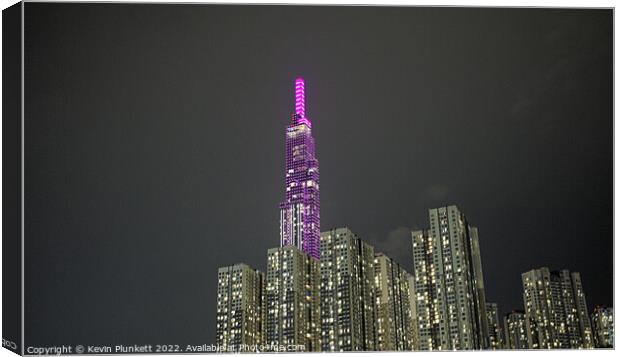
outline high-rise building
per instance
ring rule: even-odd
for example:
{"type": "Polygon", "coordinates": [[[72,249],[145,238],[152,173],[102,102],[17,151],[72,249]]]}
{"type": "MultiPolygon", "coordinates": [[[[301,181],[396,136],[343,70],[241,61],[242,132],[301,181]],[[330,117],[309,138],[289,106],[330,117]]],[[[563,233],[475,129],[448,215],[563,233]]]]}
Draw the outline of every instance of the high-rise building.
{"type": "Polygon", "coordinates": [[[530,349],[526,324],[525,312],[516,310],[509,313],[504,316],[505,345],[505,349],[519,350],[530,349]]]}
{"type": "Polygon", "coordinates": [[[488,348],[488,327],[485,301],[484,282],[480,254],[478,231],[475,227],[470,226],[464,214],[460,212],[456,206],[449,206],[429,210],[430,230],[412,231],[413,255],[418,324],[418,345],[421,350],[460,350],[483,349],[488,348]]]}
{"type": "Polygon", "coordinates": [[[217,308],[216,343],[222,348],[228,351],[240,351],[241,345],[256,345],[264,343],[264,299],[264,274],[244,264],[237,264],[230,266],[218,268],[217,308]]]}
{"type": "Polygon", "coordinates": [[[597,306],[594,310],[591,316],[594,340],[596,348],[614,348],[614,332],[613,309],[614,308],[608,307],[597,306]]]}
{"type": "Polygon", "coordinates": [[[415,279],[413,275],[409,274],[408,276],[409,290],[409,304],[410,314],[409,319],[410,323],[411,343],[411,350],[415,351],[419,350],[418,339],[418,334],[417,311],[417,305],[415,289],[415,279]]]}
{"type": "Polygon", "coordinates": [[[504,348],[502,328],[500,324],[498,311],[498,307],[497,303],[487,302],[486,307],[487,320],[489,336],[488,335],[489,345],[489,349],[500,349],[504,348]]]}
{"type": "Polygon", "coordinates": [[[573,290],[573,294],[577,315],[579,327],[579,331],[581,335],[582,343],[581,347],[586,348],[594,348],[594,339],[585,296],[581,280],[580,272],[572,272],[570,275],[570,280],[573,290]]]}
{"type": "Polygon", "coordinates": [[[304,346],[303,351],[320,351],[319,282],[319,262],[294,246],[289,246],[269,249],[267,265],[265,302],[266,300],[265,335],[266,344],[270,346],[304,346]]]}
{"type": "Polygon", "coordinates": [[[435,254],[433,254],[433,239],[427,230],[412,231],[414,271],[414,287],[416,306],[417,343],[418,349],[426,351],[441,350],[441,341],[439,337],[440,319],[440,303],[437,290],[439,285],[435,262],[436,262],[435,254]]]}
{"type": "Polygon", "coordinates": [[[299,77],[295,81],[295,110],[291,122],[286,128],[285,151],[285,199],[280,205],[280,234],[281,246],[294,245],[312,257],[318,260],[320,256],[320,208],[319,185],[319,164],[315,154],[315,142],[311,132],[312,124],[305,114],[305,81],[299,77]]]}
{"type": "Polygon", "coordinates": [[[412,350],[414,337],[411,327],[411,311],[409,306],[410,300],[409,280],[410,274],[403,269],[397,262],[382,253],[376,253],[374,262],[375,270],[375,292],[376,302],[375,307],[376,311],[375,324],[375,338],[376,350],[381,351],[403,351],[412,350]]]}
{"type": "Polygon", "coordinates": [[[571,273],[567,270],[551,271],[544,267],[539,269],[535,269],[522,274],[523,295],[526,317],[526,325],[528,332],[529,345],[534,349],[575,348],[589,348],[593,347],[592,336],[592,331],[586,308],[586,303],[579,273],[571,273]]]}
{"type": "Polygon", "coordinates": [[[370,351],[375,350],[374,332],[375,322],[375,296],[374,283],[375,279],[374,262],[374,248],[360,239],[347,228],[337,228],[321,233],[320,286],[321,310],[321,351],[370,351]]]}

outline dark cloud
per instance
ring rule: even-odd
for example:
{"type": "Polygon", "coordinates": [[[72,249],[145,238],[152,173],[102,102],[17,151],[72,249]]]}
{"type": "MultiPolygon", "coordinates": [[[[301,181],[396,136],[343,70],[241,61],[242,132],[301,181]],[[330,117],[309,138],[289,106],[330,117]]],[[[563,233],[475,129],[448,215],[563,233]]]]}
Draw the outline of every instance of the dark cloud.
{"type": "Polygon", "coordinates": [[[389,232],[384,240],[380,240],[377,244],[375,248],[377,252],[382,252],[394,259],[410,273],[413,273],[412,252],[410,248],[411,242],[411,228],[407,227],[397,227],[397,228],[389,232]]]}

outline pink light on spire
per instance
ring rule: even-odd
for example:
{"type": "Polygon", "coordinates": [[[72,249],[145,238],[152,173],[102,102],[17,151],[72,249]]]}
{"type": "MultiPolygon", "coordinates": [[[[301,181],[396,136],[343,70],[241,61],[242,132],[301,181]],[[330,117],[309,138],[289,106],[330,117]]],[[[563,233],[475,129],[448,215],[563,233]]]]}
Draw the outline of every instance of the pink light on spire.
{"type": "Polygon", "coordinates": [[[298,77],[294,79],[295,105],[295,110],[292,114],[291,121],[286,127],[285,146],[285,199],[280,205],[280,238],[281,246],[295,246],[314,259],[320,259],[320,221],[319,166],[315,153],[315,142],[311,132],[312,125],[305,114],[305,83],[303,78],[298,77]]]}
{"type": "Polygon", "coordinates": [[[305,118],[305,83],[303,78],[299,77],[295,81],[295,113],[299,115],[301,118],[305,118]]]}

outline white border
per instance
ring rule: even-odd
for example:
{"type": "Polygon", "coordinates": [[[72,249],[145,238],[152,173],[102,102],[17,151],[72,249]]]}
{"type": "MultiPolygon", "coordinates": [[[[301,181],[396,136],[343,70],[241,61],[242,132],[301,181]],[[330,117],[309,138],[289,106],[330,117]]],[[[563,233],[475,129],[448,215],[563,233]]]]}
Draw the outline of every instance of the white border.
{"type": "MultiPolygon", "coordinates": [[[[358,0],[348,1],[344,0],[336,1],[309,1],[299,0],[295,1],[277,0],[264,1],[248,0],[208,1],[204,2],[194,1],[155,0],[147,1],[133,0],[121,2],[145,3],[201,3],[206,4],[211,3],[256,4],[295,4],[318,5],[348,5],[421,6],[464,6],[487,7],[522,7],[603,8],[615,8],[617,2],[596,0],[587,2],[574,0],[567,0],[561,1],[555,0],[505,1],[499,0],[491,1],[487,0],[477,1],[452,0],[446,1],[418,1],[402,0],[380,1],[358,0]]],[[[620,179],[616,173],[618,152],[614,141],[614,307],[619,307],[620,298],[615,292],[616,283],[620,274],[620,270],[615,262],[615,258],[618,248],[615,242],[615,234],[616,222],[620,222],[620,212],[615,209],[617,194],[615,188],[620,179]]],[[[22,250],[22,302],[24,294],[24,229],[24,139],[23,135],[24,129],[24,86],[22,85],[22,95],[21,102],[22,118],[21,122],[22,132],[22,148],[21,152],[22,166],[21,198],[22,202],[22,236],[21,240],[22,250]]],[[[615,353],[615,351],[591,351],[587,352],[575,350],[569,351],[530,351],[526,352],[512,351],[472,352],[466,351],[458,352],[463,354],[491,353],[495,356],[504,356],[510,354],[535,353],[552,354],[572,354],[591,353],[604,354],[615,353]]],[[[618,136],[619,127],[615,125],[615,104],[619,98],[616,90],[617,76],[615,69],[618,60],[615,54],[615,41],[618,37],[614,19],[614,139],[618,136]]],[[[24,13],[22,10],[22,69],[21,74],[22,84],[24,80],[23,63],[24,48],[23,44],[24,36],[23,19],[24,13]]],[[[13,0],[0,0],[2,10],[18,2],[13,0]]],[[[21,317],[22,321],[22,349],[24,345],[24,310],[22,305],[21,317]]],[[[0,357],[15,355],[4,348],[0,348],[0,357]]],[[[101,1],[86,0],[82,1],[55,1],[58,2],[120,2],[122,1],[101,1]]],[[[2,135],[2,130],[0,125],[0,158],[2,153],[1,141],[2,135]]],[[[399,353],[385,352],[381,356],[401,354],[399,353]]],[[[2,288],[0,284],[0,303],[2,298],[2,288]]],[[[0,15],[0,40],[2,35],[0,15]]],[[[0,164],[0,186],[2,169],[0,164]]],[[[30,2],[43,2],[45,1],[31,0],[30,2]]],[[[0,257],[3,250],[0,244],[0,257]]],[[[617,340],[618,332],[616,327],[616,342],[617,340]]],[[[2,218],[0,206],[0,223],[2,218]]],[[[3,78],[0,73],[0,83],[3,78]]],[[[3,269],[0,264],[0,274],[3,269]]],[[[3,196],[0,192],[0,201],[3,196]]]]}

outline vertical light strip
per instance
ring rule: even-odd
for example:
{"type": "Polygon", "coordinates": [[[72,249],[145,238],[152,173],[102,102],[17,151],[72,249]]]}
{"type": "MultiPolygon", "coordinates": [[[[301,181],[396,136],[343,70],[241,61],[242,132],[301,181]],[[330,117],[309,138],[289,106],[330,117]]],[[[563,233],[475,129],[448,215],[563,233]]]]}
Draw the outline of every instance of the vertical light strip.
{"type": "Polygon", "coordinates": [[[295,113],[301,116],[301,118],[305,118],[305,87],[304,78],[298,77],[295,81],[295,113]]]}

